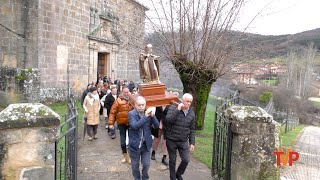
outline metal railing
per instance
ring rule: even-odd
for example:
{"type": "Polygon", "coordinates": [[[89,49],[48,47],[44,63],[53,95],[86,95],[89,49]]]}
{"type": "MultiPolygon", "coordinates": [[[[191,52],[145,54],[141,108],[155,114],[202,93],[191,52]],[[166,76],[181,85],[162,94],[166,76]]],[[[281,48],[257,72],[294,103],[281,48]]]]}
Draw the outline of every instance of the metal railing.
{"type": "Polygon", "coordinates": [[[273,96],[269,101],[269,102],[264,109],[266,112],[272,116],[273,116],[274,108],[273,96]]]}
{"type": "Polygon", "coordinates": [[[60,134],[58,139],[55,142],[55,170],[54,174],[55,176],[55,180],[59,179],[60,180],[77,180],[77,156],[78,134],[78,113],[75,104],[74,96],[70,93],[68,97],[67,113],[65,116],[65,121],[60,124],[59,129],[60,134]]]}
{"type": "Polygon", "coordinates": [[[299,118],[293,117],[288,117],[285,121],[284,123],[285,127],[285,133],[286,133],[294,129],[295,128],[299,125],[299,118]]]}
{"type": "Polygon", "coordinates": [[[225,110],[234,105],[251,106],[258,106],[246,99],[239,97],[239,92],[235,91],[230,94],[229,98],[223,100],[225,101],[220,101],[220,105],[216,106],[215,118],[214,125],[213,150],[212,157],[212,167],[211,172],[213,177],[221,179],[230,180],[231,178],[231,161],[232,145],[232,141],[233,135],[231,129],[231,122],[225,115],[225,110]]]}

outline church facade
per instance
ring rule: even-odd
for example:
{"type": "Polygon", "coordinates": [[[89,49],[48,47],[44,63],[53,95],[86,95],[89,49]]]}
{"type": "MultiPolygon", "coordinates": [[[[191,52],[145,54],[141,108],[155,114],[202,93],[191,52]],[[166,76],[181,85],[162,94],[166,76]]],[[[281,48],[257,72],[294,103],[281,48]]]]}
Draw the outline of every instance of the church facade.
{"type": "Polygon", "coordinates": [[[23,69],[36,68],[40,71],[40,95],[42,100],[48,98],[55,98],[57,92],[66,93],[68,85],[77,93],[81,93],[89,82],[96,81],[98,76],[109,76],[112,80],[119,79],[123,79],[136,81],[140,81],[138,62],[140,53],[144,46],[145,17],[146,7],[134,0],[61,0],[57,1],[43,0],[15,1],[9,0],[3,0],[1,4],[0,18],[1,22],[0,33],[2,37],[0,40],[0,68],[19,68],[23,69]]]}

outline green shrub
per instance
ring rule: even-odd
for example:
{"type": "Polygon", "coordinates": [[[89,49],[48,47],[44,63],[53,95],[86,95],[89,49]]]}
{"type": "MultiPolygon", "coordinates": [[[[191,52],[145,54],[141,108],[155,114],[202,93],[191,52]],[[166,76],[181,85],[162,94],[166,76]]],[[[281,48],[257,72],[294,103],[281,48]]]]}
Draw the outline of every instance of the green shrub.
{"type": "Polygon", "coordinates": [[[268,91],[264,91],[259,97],[259,101],[264,104],[267,104],[273,96],[272,92],[268,91]]]}

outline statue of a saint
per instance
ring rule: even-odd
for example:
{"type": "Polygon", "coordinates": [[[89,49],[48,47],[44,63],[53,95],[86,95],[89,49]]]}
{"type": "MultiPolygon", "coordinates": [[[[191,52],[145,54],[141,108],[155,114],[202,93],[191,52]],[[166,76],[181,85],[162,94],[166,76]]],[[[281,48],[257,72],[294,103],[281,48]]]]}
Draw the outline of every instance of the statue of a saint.
{"type": "Polygon", "coordinates": [[[142,79],[143,83],[160,83],[159,78],[159,58],[160,56],[153,55],[152,52],[152,45],[150,44],[148,44],[145,48],[144,52],[141,53],[139,59],[140,78],[142,79]]]}

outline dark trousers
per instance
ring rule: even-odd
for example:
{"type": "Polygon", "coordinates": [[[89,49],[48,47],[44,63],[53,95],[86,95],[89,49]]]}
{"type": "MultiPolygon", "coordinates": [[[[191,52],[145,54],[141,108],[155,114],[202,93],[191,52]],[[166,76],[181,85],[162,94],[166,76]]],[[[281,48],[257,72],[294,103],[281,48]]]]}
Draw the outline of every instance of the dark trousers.
{"type": "Polygon", "coordinates": [[[105,117],[105,126],[109,125],[108,124],[108,117],[105,117]]]}
{"type": "Polygon", "coordinates": [[[126,142],[126,130],[130,129],[129,128],[129,126],[127,125],[118,124],[118,127],[120,135],[120,140],[121,148],[123,153],[127,153],[126,142]]]}
{"type": "Polygon", "coordinates": [[[87,134],[91,137],[95,136],[97,133],[98,125],[87,125],[87,134]]]}
{"type": "Polygon", "coordinates": [[[169,164],[170,176],[170,180],[176,180],[176,176],[181,176],[185,171],[189,162],[190,162],[189,145],[190,144],[186,141],[187,142],[177,142],[166,139],[166,143],[169,156],[169,164]],[[181,157],[181,162],[176,172],[176,164],[177,150],[179,151],[180,159],[181,157]]]}
{"type": "Polygon", "coordinates": [[[142,169],[142,180],[148,180],[149,178],[148,172],[150,167],[150,151],[148,151],[147,147],[145,142],[143,143],[142,143],[141,147],[138,152],[130,151],[131,164],[132,168],[132,175],[133,173],[134,180],[141,180],[141,176],[139,167],[140,163],[140,159],[141,159],[142,169]]]}

